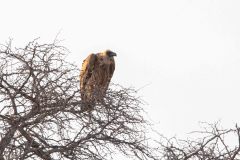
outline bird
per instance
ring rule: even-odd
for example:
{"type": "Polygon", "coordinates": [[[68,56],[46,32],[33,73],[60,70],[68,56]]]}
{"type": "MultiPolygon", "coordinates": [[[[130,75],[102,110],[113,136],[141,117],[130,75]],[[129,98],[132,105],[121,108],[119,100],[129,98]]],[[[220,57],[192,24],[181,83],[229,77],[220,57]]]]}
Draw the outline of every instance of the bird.
{"type": "MultiPolygon", "coordinates": [[[[118,55],[114,52],[110,50],[105,50],[105,51],[97,53],[92,53],[83,61],[82,66],[80,73],[80,87],[81,99],[83,103],[94,104],[97,102],[103,101],[103,99],[106,94],[106,90],[107,90],[112,77],[115,70],[115,65],[114,56],[118,55]]],[[[93,107],[89,107],[90,110],[93,107]]]]}

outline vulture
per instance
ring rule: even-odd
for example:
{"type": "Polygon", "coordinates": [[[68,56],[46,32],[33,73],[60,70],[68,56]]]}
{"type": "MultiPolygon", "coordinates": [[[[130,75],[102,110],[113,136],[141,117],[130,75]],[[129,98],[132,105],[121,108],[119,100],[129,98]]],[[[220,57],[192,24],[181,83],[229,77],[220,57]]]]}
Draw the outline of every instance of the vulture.
{"type": "Polygon", "coordinates": [[[81,98],[84,104],[85,103],[93,103],[97,102],[102,101],[104,96],[105,96],[107,90],[115,69],[115,65],[114,56],[118,55],[110,50],[107,50],[102,52],[94,54],[94,53],[91,54],[83,61],[82,66],[80,73],[80,86],[81,98]]]}

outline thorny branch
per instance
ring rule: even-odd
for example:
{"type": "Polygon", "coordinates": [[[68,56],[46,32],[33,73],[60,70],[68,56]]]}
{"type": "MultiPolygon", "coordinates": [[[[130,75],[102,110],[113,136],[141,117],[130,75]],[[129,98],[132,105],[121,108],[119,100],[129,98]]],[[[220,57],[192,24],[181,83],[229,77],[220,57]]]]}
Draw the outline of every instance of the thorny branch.
{"type": "Polygon", "coordinates": [[[193,137],[198,137],[198,139],[196,138],[185,140],[180,140],[174,137],[170,139],[163,136],[161,141],[158,141],[158,144],[162,147],[160,147],[162,158],[160,159],[167,160],[240,160],[240,133],[239,135],[240,128],[236,125],[235,129],[219,129],[218,124],[205,124],[206,126],[204,131],[194,132],[191,133],[196,136],[193,137]]]}

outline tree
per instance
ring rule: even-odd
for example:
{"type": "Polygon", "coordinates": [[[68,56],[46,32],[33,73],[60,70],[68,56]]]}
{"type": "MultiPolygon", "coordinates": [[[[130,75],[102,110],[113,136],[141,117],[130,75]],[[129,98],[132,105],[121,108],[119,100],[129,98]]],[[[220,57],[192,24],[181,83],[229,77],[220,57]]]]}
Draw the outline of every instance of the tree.
{"type": "Polygon", "coordinates": [[[58,45],[57,40],[50,44],[39,44],[37,39],[27,44],[26,48],[13,48],[10,41],[5,45],[0,45],[0,160],[25,159],[43,159],[47,160],[56,159],[72,160],[79,159],[91,159],[102,160],[113,159],[115,153],[121,153],[130,159],[177,160],[236,160],[240,159],[240,128],[236,125],[235,129],[222,129],[216,124],[207,124],[203,131],[193,132],[197,138],[182,140],[177,139],[176,137],[170,138],[160,135],[160,139],[153,144],[150,137],[147,136],[146,129],[150,125],[144,118],[143,114],[142,101],[137,97],[136,90],[129,88],[125,88],[119,85],[113,85],[108,89],[103,101],[97,102],[92,111],[86,110],[86,105],[81,101],[79,87],[79,69],[74,65],[64,60],[68,49],[58,45]]]}
{"type": "Polygon", "coordinates": [[[155,149],[149,146],[147,138],[145,133],[145,129],[148,124],[142,115],[141,101],[136,95],[134,89],[125,88],[118,85],[114,85],[108,90],[104,101],[95,105],[93,111],[89,112],[83,109],[84,105],[81,101],[79,87],[79,69],[74,65],[65,61],[67,49],[58,45],[57,40],[50,44],[39,44],[37,39],[28,44],[23,48],[13,48],[11,45],[11,40],[5,45],[1,45],[0,50],[0,160],[17,159],[44,159],[48,160],[55,159],[111,159],[116,151],[121,153],[133,159],[158,159],[154,153],[155,149]]]}
{"type": "Polygon", "coordinates": [[[194,134],[194,138],[183,140],[177,139],[176,137],[170,138],[166,138],[162,135],[162,140],[158,142],[161,147],[161,152],[162,158],[160,159],[167,160],[240,160],[240,128],[236,125],[235,129],[221,129],[218,123],[214,124],[210,124],[204,123],[202,131],[191,132],[194,134]]]}

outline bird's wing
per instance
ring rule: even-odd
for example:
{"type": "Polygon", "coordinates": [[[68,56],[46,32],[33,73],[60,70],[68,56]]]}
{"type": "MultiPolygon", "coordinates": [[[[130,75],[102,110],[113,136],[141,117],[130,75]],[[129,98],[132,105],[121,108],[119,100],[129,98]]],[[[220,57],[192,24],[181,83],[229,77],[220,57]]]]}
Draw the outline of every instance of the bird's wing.
{"type": "Polygon", "coordinates": [[[83,90],[84,90],[85,86],[87,82],[91,76],[94,69],[94,66],[97,59],[97,56],[95,54],[91,54],[83,61],[82,66],[82,68],[80,74],[80,89],[83,90]]]}

